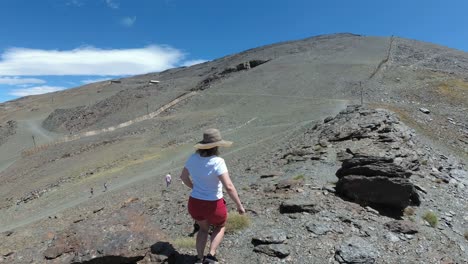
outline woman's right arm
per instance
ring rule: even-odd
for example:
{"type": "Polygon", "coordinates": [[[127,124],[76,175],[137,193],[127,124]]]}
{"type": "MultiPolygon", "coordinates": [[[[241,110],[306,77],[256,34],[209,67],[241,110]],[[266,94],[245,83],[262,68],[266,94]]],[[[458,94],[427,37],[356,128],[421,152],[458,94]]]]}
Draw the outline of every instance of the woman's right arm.
{"type": "Polygon", "coordinates": [[[193,189],[193,184],[189,176],[190,175],[188,169],[184,167],[180,176],[180,177],[184,184],[190,188],[191,189],[193,189]]]}
{"type": "Polygon", "coordinates": [[[231,199],[235,202],[239,214],[244,214],[245,210],[241,202],[236,189],[229,176],[229,175],[228,171],[218,176],[231,199]]]}

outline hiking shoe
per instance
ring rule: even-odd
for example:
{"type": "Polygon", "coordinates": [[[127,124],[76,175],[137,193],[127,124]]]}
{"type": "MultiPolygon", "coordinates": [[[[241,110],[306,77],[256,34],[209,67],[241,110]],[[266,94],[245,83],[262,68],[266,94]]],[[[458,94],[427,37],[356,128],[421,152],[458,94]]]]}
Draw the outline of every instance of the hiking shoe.
{"type": "Polygon", "coordinates": [[[204,264],[205,262],[204,263],[204,258],[202,259],[198,259],[198,257],[195,263],[196,264],[204,264]]]}
{"type": "Polygon", "coordinates": [[[205,258],[203,264],[216,264],[220,263],[216,257],[210,254],[208,254],[205,258]]]}

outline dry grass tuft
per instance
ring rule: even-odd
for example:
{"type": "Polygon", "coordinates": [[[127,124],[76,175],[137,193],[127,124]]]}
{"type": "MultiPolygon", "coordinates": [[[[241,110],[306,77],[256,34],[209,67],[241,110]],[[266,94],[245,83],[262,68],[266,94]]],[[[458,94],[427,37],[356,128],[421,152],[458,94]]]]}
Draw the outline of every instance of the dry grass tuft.
{"type": "Polygon", "coordinates": [[[250,219],[246,214],[240,215],[240,214],[236,212],[232,212],[228,214],[228,217],[226,225],[226,233],[233,233],[244,229],[251,225],[250,224],[250,219]]]}
{"type": "Polygon", "coordinates": [[[177,248],[191,249],[195,248],[196,244],[196,241],[194,237],[179,237],[172,241],[172,244],[177,248]]]}
{"type": "Polygon", "coordinates": [[[425,213],[422,218],[428,222],[432,227],[436,227],[438,223],[438,219],[437,216],[434,212],[430,211],[429,211],[425,213]]]}
{"type": "Polygon", "coordinates": [[[297,180],[304,180],[305,178],[305,176],[301,174],[296,176],[292,179],[297,180]]]}

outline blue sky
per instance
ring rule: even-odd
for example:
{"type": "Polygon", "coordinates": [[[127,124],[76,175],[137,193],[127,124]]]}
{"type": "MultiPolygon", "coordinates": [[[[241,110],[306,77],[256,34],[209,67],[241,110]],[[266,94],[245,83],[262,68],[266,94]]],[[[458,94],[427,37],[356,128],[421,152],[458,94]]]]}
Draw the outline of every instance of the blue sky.
{"type": "Polygon", "coordinates": [[[462,0],[400,0],[388,1],[366,0],[329,0],[325,1],[299,0],[238,0],[234,1],[208,0],[197,1],[189,0],[0,0],[0,88],[0,102],[26,95],[47,92],[79,86],[91,81],[164,70],[168,68],[197,63],[263,45],[282,41],[299,39],[321,34],[344,32],[375,36],[388,36],[393,35],[430,42],[462,50],[468,51],[468,15],[468,1],[462,0]]]}

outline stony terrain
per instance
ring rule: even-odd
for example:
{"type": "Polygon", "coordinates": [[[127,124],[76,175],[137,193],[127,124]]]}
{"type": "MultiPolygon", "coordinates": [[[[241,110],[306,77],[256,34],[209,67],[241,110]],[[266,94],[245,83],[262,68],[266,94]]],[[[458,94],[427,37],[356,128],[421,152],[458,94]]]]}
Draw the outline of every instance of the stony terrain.
{"type": "Polygon", "coordinates": [[[0,145],[7,141],[9,136],[10,136],[16,133],[16,128],[17,126],[15,121],[14,120],[10,120],[0,125],[0,145]]]}
{"type": "Polygon", "coordinates": [[[464,263],[468,260],[468,207],[466,202],[468,181],[468,118],[465,113],[468,108],[468,54],[435,45],[393,37],[387,38],[364,37],[350,34],[336,34],[261,47],[198,65],[124,79],[119,82],[102,82],[62,92],[25,98],[1,104],[1,122],[15,120],[15,132],[1,138],[5,141],[0,147],[0,237],[0,263],[193,263],[194,248],[179,241],[190,241],[193,223],[185,210],[189,190],[177,180],[167,189],[163,183],[163,175],[170,171],[176,178],[204,128],[219,127],[226,138],[235,141],[234,147],[222,152],[251,221],[249,228],[228,234],[219,251],[223,263],[464,263]],[[170,105],[175,99],[192,92],[191,96],[170,105]],[[35,136],[37,147],[32,146],[31,133],[35,136]],[[159,84],[150,84],[148,80],[160,80],[159,84]],[[140,117],[155,113],[149,120],[140,117]],[[436,223],[427,215],[436,216],[436,223]],[[103,131],[86,135],[90,131],[103,131]]]}

